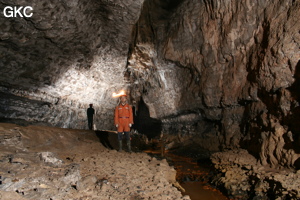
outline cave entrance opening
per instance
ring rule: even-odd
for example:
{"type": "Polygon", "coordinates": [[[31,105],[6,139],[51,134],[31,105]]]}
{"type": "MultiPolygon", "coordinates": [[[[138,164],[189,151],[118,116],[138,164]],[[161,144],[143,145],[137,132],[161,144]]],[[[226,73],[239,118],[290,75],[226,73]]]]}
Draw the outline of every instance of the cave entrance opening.
{"type": "Polygon", "coordinates": [[[138,105],[138,109],[136,110],[134,124],[135,122],[135,127],[139,133],[141,133],[145,135],[150,139],[155,138],[155,137],[160,135],[162,128],[162,124],[161,120],[155,119],[150,117],[150,113],[148,108],[143,99],[142,97],[138,105]]]}

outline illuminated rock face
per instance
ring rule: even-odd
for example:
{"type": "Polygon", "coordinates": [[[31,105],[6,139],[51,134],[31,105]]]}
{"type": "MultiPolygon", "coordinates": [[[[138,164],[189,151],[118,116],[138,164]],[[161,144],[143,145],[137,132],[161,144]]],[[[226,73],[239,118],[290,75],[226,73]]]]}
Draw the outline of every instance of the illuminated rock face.
{"type": "Polygon", "coordinates": [[[0,84],[2,92],[12,94],[19,97],[1,95],[1,117],[10,118],[20,118],[29,121],[41,121],[57,126],[75,128],[87,128],[86,117],[86,111],[88,104],[93,103],[96,111],[96,128],[105,129],[112,128],[112,121],[113,110],[117,100],[111,98],[112,93],[127,87],[124,81],[124,73],[127,62],[128,48],[132,29],[138,18],[143,1],[136,0],[118,1],[75,1],[46,2],[38,1],[1,1],[0,6],[1,10],[0,33],[0,84]],[[33,16],[29,18],[5,18],[2,12],[6,5],[33,6],[33,16]],[[33,109],[28,99],[40,101],[49,106],[35,106],[33,109]],[[39,114],[30,114],[35,110],[39,114]]]}
{"type": "MultiPolygon", "coordinates": [[[[265,150],[271,139],[263,140],[275,131],[274,124],[282,127],[282,139],[288,134],[290,139],[283,141],[291,146],[297,145],[299,130],[294,122],[299,120],[298,102],[300,57],[299,20],[298,12],[300,8],[299,1],[210,1],[184,0],[168,1],[132,0],[116,1],[108,0],[94,1],[62,1],[55,3],[29,2],[34,10],[33,18],[5,18],[1,14],[0,29],[0,55],[1,117],[24,119],[28,121],[39,121],[56,126],[75,128],[87,128],[86,111],[89,103],[93,103],[96,111],[96,125],[98,129],[113,129],[113,110],[118,100],[111,98],[112,93],[126,88],[131,100],[135,100],[137,107],[142,98],[149,110],[150,117],[162,120],[162,129],[164,133],[181,135],[184,142],[192,136],[204,148],[211,150],[232,149],[240,147],[246,148],[264,162],[290,166],[295,158],[284,161],[284,154],[278,154],[280,158],[268,158],[271,153],[265,150]]],[[[1,10],[7,5],[16,5],[8,1],[1,1],[1,10]]],[[[26,1],[17,2],[26,7],[26,1]]]]}

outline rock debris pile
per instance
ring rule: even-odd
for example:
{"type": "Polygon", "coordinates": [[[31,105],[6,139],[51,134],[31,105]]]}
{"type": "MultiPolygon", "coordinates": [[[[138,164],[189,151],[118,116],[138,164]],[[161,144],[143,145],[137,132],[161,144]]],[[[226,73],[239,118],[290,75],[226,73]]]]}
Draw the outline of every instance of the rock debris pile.
{"type": "Polygon", "coordinates": [[[300,199],[300,170],[289,169],[278,166],[275,168],[270,168],[270,167],[261,165],[256,158],[251,155],[245,150],[230,150],[232,151],[219,152],[212,155],[211,159],[218,172],[218,176],[215,177],[212,182],[216,185],[226,189],[227,193],[232,197],[238,199],[275,199],[279,200],[288,199],[300,199]]]}

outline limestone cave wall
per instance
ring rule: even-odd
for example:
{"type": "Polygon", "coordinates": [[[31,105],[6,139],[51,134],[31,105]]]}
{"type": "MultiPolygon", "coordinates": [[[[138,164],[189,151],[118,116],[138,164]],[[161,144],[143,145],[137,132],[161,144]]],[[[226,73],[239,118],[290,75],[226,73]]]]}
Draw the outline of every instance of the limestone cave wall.
{"type": "Polygon", "coordinates": [[[191,138],[204,148],[212,150],[233,149],[241,147],[246,149],[264,164],[292,166],[298,157],[299,135],[299,130],[296,125],[299,120],[299,61],[300,56],[299,45],[299,1],[193,1],[145,1],[140,18],[133,33],[128,69],[129,78],[132,83],[131,88],[132,96],[138,100],[141,95],[149,108],[151,116],[162,119],[164,132],[168,134],[175,134],[191,138]]]}
{"type": "Polygon", "coordinates": [[[0,91],[8,95],[1,95],[1,118],[21,119],[34,122],[38,121],[66,128],[87,128],[86,119],[86,110],[89,104],[93,103],[96,113],[96,126],[100,129],[112,129],[113,109],[117,101],[111,98],[112,93],[127,88],[124,78],[124,73],[127,61],[128,48],[131,30],[138,18],[143,1],[136,0],[122,1],[103,0],[81,1],[76,0],[68,1],[51,1],[47,2],[38,0],[32,1],[10,1],[2,0],[0,4],[1,15],[0,22],[0,91]],[[6,6],[31,6],[34,14],[29,18],[5,18],[3,13],[6,6]],[[31,106],[27,99],[40,101],[48,106],[31,106]]]}

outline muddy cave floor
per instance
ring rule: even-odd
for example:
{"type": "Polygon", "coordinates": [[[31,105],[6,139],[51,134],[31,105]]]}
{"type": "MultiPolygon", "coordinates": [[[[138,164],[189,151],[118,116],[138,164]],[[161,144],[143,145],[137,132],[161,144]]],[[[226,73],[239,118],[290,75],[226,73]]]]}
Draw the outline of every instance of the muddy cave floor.
{"type": "MultiPolygon", "coordinates": [[[[117,152],[117,136],[114,132],[102,131],[76,130],[42,126],[21,126],[9,123],[0,123],[0,199],[14,200],[17,199],[82,199],[173,199],[191,199],[188,195],[180,191],[180,186],[176,180],[176,170],[168,164],[167,160],[161,157],[158,152],[152,148],[152,152],[145,153],[141,151],[150,147],[143,143],[143,136],[139,134],[132,137],[132,145],[133,153],[126,152],[126,143],[124,140],[124,152],[117,152]]],[[[179,166],[175,166],[177,169],[177,178],[184,179],[197,179],[205,177],[205,173],[194,170],[196,174],[192,175],[183,173],[179,166]]],[[[171,160],[176,160],[175,154],[171,160]]]]}

